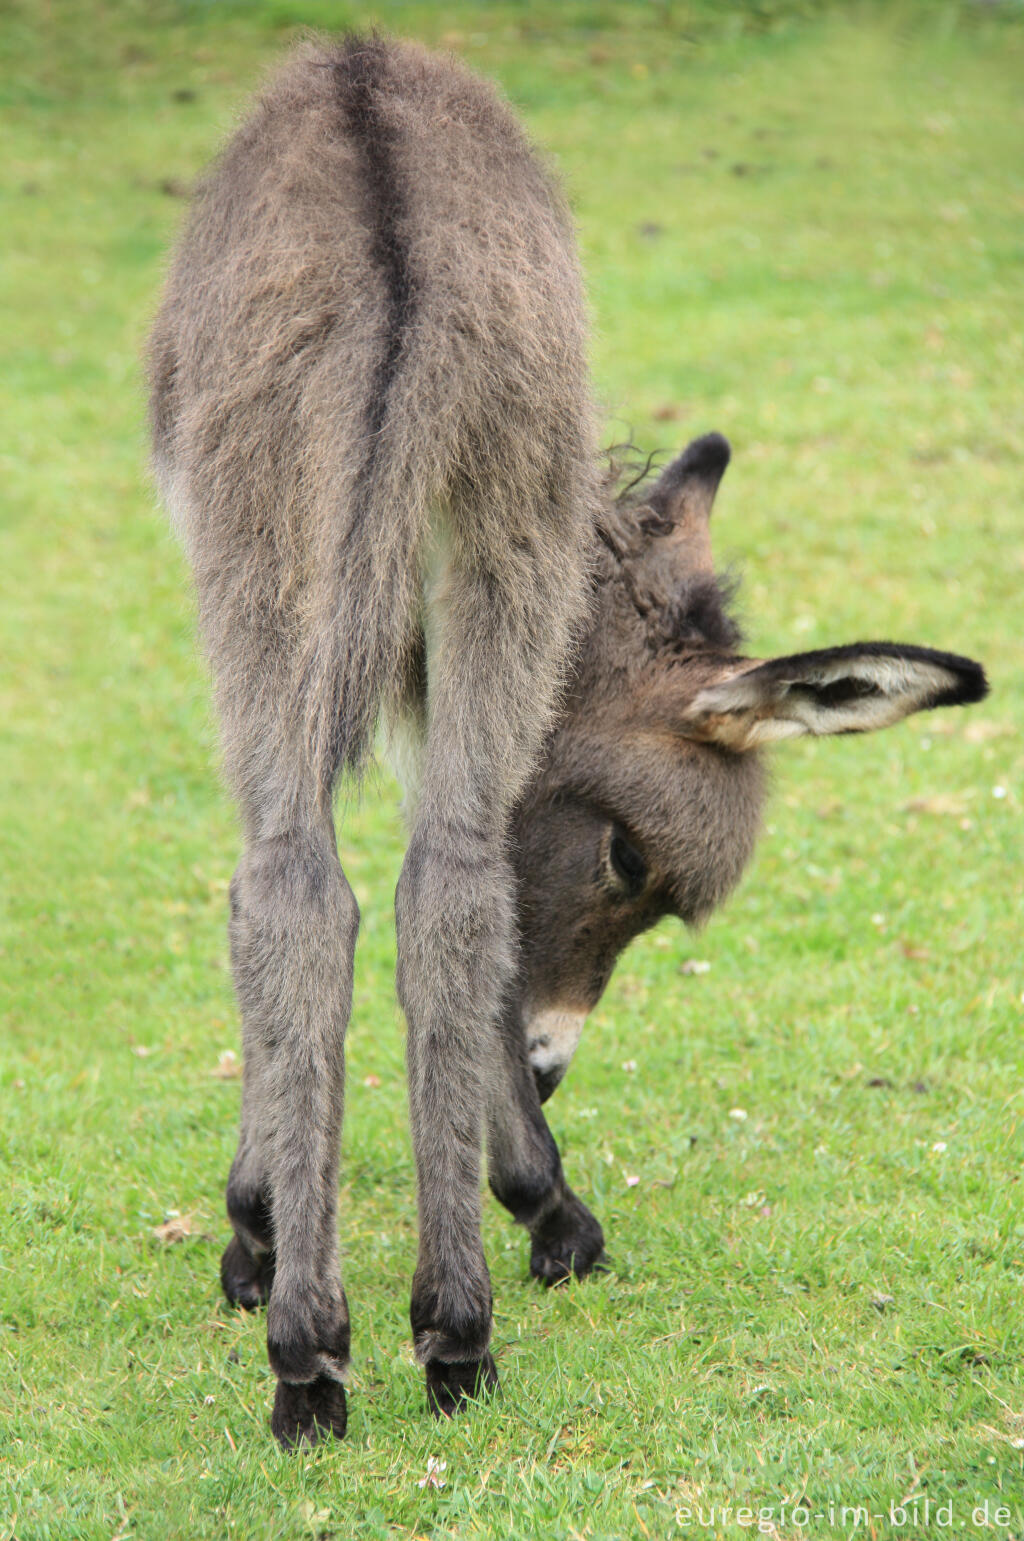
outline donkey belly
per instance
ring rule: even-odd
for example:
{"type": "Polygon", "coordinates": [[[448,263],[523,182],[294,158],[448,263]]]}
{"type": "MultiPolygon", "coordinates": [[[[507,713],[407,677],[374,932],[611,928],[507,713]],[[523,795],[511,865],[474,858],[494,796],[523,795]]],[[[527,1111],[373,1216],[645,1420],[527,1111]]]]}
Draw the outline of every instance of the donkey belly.
{"type": "Polygon", "coordinates": [[[452,542],[447,512],[436,505],[431,511],[420,560],[421,601],[419,622],[422,639],[421,664],[404,697],[392,711],[386,724],[384,756],[403,791],[403,814],[410,826],[415,815],[425,765],[427,740],[430,718],[430,687],[435,675],[446,610],[446,595],[452,560],[452,542]]]}

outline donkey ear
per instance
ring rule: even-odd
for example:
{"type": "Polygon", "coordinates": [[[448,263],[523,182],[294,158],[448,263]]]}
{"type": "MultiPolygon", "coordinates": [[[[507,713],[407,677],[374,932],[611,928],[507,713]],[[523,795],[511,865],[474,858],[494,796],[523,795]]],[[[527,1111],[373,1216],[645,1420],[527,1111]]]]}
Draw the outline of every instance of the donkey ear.
{"type": "Polygon", "coordinates": [[[683,736],[742,751],[784,738],[869,731],[891,725],[916,711],[977,702],[987,694],[988,686],[982,666],[964,657],[915,646],[884,643],[857,643],[756,663],[703,689],[686,708],[678,727],[683,736]]]}
{"type": "Polygon", "coordinates": [[[691,442],[684,452],[664,469],[646,499],[650,511],[642,520],[643,531],[649,535],[671,538],[673,544],[687,547],[689,570],[711,570],[712,564],[708,525],[715,494],[729,462],[731,453],[728,441],[720,433],[710,433],[691,442]]]}

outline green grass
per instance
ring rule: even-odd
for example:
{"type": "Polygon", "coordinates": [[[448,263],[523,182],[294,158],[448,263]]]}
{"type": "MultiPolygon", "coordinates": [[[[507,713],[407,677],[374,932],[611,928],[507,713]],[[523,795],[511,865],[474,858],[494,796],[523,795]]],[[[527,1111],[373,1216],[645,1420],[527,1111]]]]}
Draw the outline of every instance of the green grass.
{"type": "Polygon", "coordinates": [[[181,559],[145,485],[139,350],[187,185],[298,24],[341,26],[368,11],[328,0],[169,4],[27,0],[2,21],[0,580],[2,1098],[0,1249],[0,1538],[658,1537],[739,1533],[709,1506],[768,1508],[778,1537],[897,1533],[884,1512],[908,1494],[954,1505],[954,1529],[975,1533],[974,1505],[1011,1510],[992,1534],[1024,1534],[1022,895],[1024,468],[1024,30],[1013,5],[823,9],[809,4],[378,4],[384,23],[450,47],[501,81],[564,171],[581,228],[595,321],[594,361],[610,434],[670,448],[713,426],[735,442],[714,525],[720,556],[745,570],[744,608],[757,652],[888,635],[971,652],[989,664],[994,694],[974,712],[920,718],[879,738],[792,745],[777,754],[774,799],[757,860],[734,902],[698,939],[666,924],[626,954],[550,1114],[572,1181],[606,1225],[612,1272],[551,1294],[526,1283],[526,1240],[489,1199],[485,1212],[503,1396],[449,1427],[430,1422],[408,1346],[407,1297],[416,1240],[390,905],[403,847],[393,791],[384,777],[344,819],[340,847],[362,907],[340,1230],[355,1339],[350,1434],[344,1446],[288,1458],[272,1445],[262,1321],[228,1311],[215,1287],[239,1082],[211,1076],[222,1050],[239,1047],[223,924],[238,835],[213,771],[215,744],[181,559]],[[152,1233],[173,1209],[192,1217],[189,1237],[165,1246],[152,1233]],[[446,1461],[445,1487],[418,1486],[432,1454],[446,1461]],[[857,1527],[842,1504],[883,1516],[857,1527]]]}

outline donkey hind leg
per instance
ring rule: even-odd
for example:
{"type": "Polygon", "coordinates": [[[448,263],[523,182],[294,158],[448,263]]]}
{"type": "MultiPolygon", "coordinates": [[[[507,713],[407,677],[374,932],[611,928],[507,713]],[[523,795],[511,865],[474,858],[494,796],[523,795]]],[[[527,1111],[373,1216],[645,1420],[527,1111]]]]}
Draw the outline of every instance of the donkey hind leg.
{"type": "Polygon", "coordinates": [[[429,722],[420,798],[396,896],[399,996],[406,1016],[411,1125],[417,1170],[420,1240],[410,1313],[417,1357],[426,1370],[428,1405],[437,1414],[452,1414],[466,1398],[497,1383],[490,1352],[491,1290],[481,1242],[480,1161],[489,1068],[494,1061],[497,1024],[512,984],[515,947],[514,878],[507,854],[507,815],[538,754],[557,688],[558,671],[582,595],[555,563],[536,556],[529,572],[499,566],[487,571],[457,552],[448,556],[429,667],[429,722]]]}
{"type": "Polygon", "coordinates": [[[494,1060],[489,1089],[487,1139],[490,1186],[495,1196],[531,1236],[530,1274],[547,1285],[560,1284],[572,1276],[582,1277],[604,1263],[604,1239],[600,1224],[566,1183],[558,1149],[545,1119],[533,1073],[528,1060],[525,1037],[515,1011],[504,1015],[500,1027],[500,1044],[494,1060]]]}
{"type": "Polygon", "coordinates": [[[236,989],[242,1013],[246,1065],[241,1138],[228,1186],[228,1210],[236,1233],[221,1265],[225,1288],[243,1303],[268,1295],[268,1355],[278,1380],[271,1427],[281,1444],[313,1443],[327,1431],[342,1436],[346,1426],[346,1401],[342,1380],[349,1357],[349,1317],[337,1257],[336,1198],[344,1071],[343,1044],[350,1008],[358,907],[337,858],[331,814],[323,812],[282,833],[250,838],[232,885],[231,951],[236,989]]]}

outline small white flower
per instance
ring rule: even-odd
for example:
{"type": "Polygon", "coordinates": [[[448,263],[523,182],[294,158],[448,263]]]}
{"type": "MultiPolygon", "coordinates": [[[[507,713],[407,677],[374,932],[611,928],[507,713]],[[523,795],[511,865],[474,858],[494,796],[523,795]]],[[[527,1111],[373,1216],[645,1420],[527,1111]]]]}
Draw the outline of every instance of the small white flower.
{"type": "Polygon", "coordinates": [[[637,1062],[634,1060],[628,1060],[622,1063],[622,1069],[629,1073],[635,1072],[637,1069],[637,1062]]]}
{"type": "Polygon", "coordinates": [[[416,1483],[419,1488],[433,1487],[439,1489],[446,1485],[446,1480],[443,1475],[447,1468],[447,1463],[437,1456],[428,1457],[426,1474],[416,1483]]]}
{"type": "Polygon", "coordinates": [[[707,973],[711,970],[711,965],[709,961],[691,959],[684,962],[680,967],[680,972],[685,975],[702,975],[707,973]]]}
{"type": "Polygon", "coordinates": [[[730,1110],[728,1115],[730,1119],[740,1122],[746,1121],[748,1115],[746,1109],[737,1107],[730,1110]]]}
{"type": "Polygon", "coordinates": [[[947,1150],[947,1143],[943,1141],[936,1141],[931,1148],[933,1153],[941,1154],[947,1150]]]}
{"type": "Polygon", "coordinates": [[[210,1075],[215,1078],[225,1080],[235,1079],[241,1076],[242,1067],[235,1052],[230,1049],[226,1049],[221,1052],[216,1066],[210,1071],[210,1075]]]}
{"type": "Polygon", "coordinates": [[[631,1188],[639,1185],[640,1181],[640,1177],[636,1175],[625,1175],[625,1182],[626,1186],[631,1188]]]}
{"type": "Polygon", "coordinates": [[[1007,790],[1005,786],[1001,785],[997,785],[992,788],[992,795],[997,799],[1004,799],[1007,795],[1007,790]]]}

